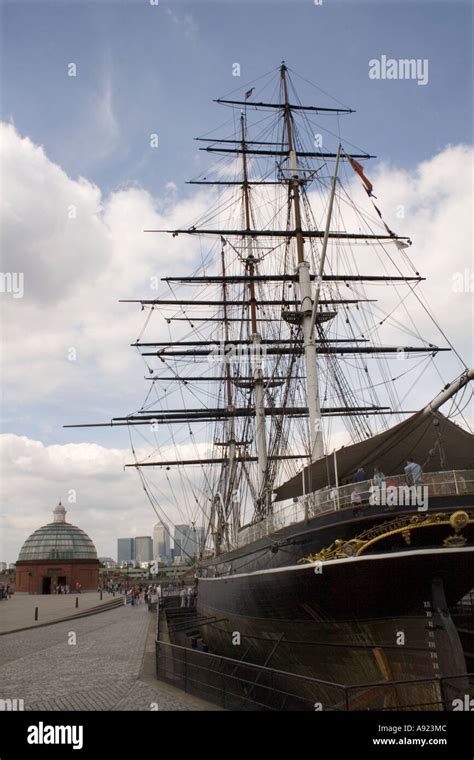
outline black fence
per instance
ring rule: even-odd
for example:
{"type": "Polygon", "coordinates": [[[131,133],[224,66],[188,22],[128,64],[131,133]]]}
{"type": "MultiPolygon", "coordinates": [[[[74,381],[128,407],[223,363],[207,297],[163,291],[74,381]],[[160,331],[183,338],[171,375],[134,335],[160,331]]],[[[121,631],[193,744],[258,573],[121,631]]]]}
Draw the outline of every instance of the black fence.
{"type": "Polygon", "coordinates": [[[311,711],[320,710],[343,711],[372,710],[392,711],[443,710],[469,710],[469,700],[474,697],[473,674],[452,677],[380,682],[351,686],[342,685],[260,666],[157,640],[156,645],[156,678],[228,710],[311,711]]]}
{"type": "MultiPolygon", "coordinates": [[[[230,710],[319,710],[312,695],[315,680],[303,677],[185,647],[168,643],[156,641],[157,678],[184,690],[189,693],[230,710]]],[[[344,702],[344,690],[335,684],[324,684],[324,688],[333,692],[333,699],[336,704],[344,702]]]]}
{"type": "Polygon", "coordinates": [[[474,695],[474,674],[394,681],[387,681],[350,686],[325,681],[217,655],[206,651],[199,638],[200,619],[195,609],[179,609],[178,598],[161,599],[157,615],[156,656],[156,678],[228,710],[307,711],[323,710],[340,711],[376,710],[388,711],[447,710],[467,710],[474,695]]]}

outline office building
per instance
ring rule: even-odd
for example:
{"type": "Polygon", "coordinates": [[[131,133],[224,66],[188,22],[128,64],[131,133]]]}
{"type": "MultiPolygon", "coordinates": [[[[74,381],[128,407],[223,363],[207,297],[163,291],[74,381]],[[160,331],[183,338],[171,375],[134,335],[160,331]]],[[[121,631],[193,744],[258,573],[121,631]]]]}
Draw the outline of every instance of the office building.
{"type": "Polygon", "coordinates": [[[124,562],[133,562],[135,559],[135,538],[119,538],[117,541],[117,561],[119,566],[124,562]]]}
{"type": "Polygon", "coordinates": [[[159,522],[154,526],[153,535],[153,559],[165,562],[169,562],[171,557],[170,544],[170,535],[168,526],[160,522],[159,522]]]}
{"type": "Polygon", "coordinates": [[[203,528],[187,525],[176,525],[174,533],[174,558],[180,557],[183,562],[190,562],[194,557],[199,556],[204,533],[203,528]]]}
{"type": "Polygon", "coordinates": [[[135,538],[135,559],[139,564],[149,562],[151,562],[153,558],[153,542],[151,536],[140,536],[135,538]]]}

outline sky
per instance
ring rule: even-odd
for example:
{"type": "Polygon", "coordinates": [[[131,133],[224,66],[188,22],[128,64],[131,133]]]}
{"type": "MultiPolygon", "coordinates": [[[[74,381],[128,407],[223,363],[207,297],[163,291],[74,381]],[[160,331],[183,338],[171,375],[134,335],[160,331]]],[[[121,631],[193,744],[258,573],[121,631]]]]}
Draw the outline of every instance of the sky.
{"type": "MultiPolygon", "coordinates": [[[[406,233],[414,238],[421,272],[432,271],[433,285],[428,295],[464,356],[472,363],[472,234],[468,218],[472,189],[472,2],[362,2],[354,0],[225,2],[125,0],[30,2],[1,1],[1,92],[2,272],[24,272],[25,290],[22,299],[2,292],[2,502],[0,560],[14,561],[22,542],[32,530],[48,521],[59,496],[70,506],[68,518],[92,535],[101,556],[116,556],[116,537],[151,534],[155,516],[133,473],[122,469],[130,457],[126,431],[99,430],[93,432],[62,429],[66,422],[100,420],[138,408],[145,393],[144,366],[130,347],[144,321],[138,310],[117,301],[148,292],[150,277],[169,274],[170,244],[142,234],[146,227],[180,223],[205,211],[205,197],[185,182],[203,171],[207,161],[192,138],[216,129],[229,115],[213,99],[259,87],[259,77],[277,69],[283,58],[293,73],[302,102],[333,105],[328,93],[357,111],[341,123],[344,137],[378,157],[373,170],[389,216],[401,198],[407,203],[406,233]],[[369,61],[383,57],[427,61],[427,84],[411,79],[371,79],[369,61]],[[446,283],[457,272],[468,273],[455,310],[446,283]],[[159,135],[159,149],[150,147],[151,134],[159,135]]],[[[198,251],[179,237],[172,251],[176,270],[191,271],[198,251]]]]}

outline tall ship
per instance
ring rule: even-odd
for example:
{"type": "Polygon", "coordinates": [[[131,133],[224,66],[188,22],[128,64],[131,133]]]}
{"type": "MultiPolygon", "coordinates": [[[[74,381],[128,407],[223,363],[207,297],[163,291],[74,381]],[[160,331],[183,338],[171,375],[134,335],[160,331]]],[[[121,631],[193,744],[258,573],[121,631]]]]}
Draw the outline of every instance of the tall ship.
{"type": "Polygon", "coordinates": [[[174,260],[178,272],[164,277],[162,291],[133,301],[145,311],[144,326],[134,346],[144,359],[149,387],[141,409],[105,424],[129,427],[136,471],[156,513],[165,522],[187,522],[204,530],[195,562],[200,630],[211,652],[310,677],[313,698],[334,707],[333,684],[372,685],[354,704],[360,709],[406,703],[403,684],[388,694],[376,684],[416,681],[417,705],[434,705],[443,680],[454,697],[467,691],[468,656],[452,611],[474,587],[474,445],[466,416],[474,377],[431,312],[428,285],[416,265],[416,245],[385,222],[386,217],[405,225],[403,209],[385,206],[372,181],[371,155],[342,136],[353,110],[315,87],[311,104],[300,103],[295,84],[298,76],[284,64],[246,89],[217,100],[225,119],[218,130],[195,139],[218,161],[191,181],[197,193],[190,205],[198,215],[175,229],[146,231],[171,233],[166,255],[157,263],[164,275],[174,260]]]}

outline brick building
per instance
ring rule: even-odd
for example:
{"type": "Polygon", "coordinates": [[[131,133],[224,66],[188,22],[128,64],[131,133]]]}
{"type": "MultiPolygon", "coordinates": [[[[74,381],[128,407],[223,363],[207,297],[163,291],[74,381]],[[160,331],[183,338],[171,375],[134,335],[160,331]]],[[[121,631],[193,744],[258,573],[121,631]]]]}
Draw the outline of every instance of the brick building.
{"type": "Polygon", "coordinates": [[[54,520],[31,534],[21,548],[16,566],[16,591],[34,594],[44,594],[55,593],[57,585],[68,585],[73,593],[77,582],[79,582],[83,590],[96,590],[98,585],[99,562],[94,544],[85,531],[65,521],[66,511],[60,502],[53,512],[54,520]]]}

